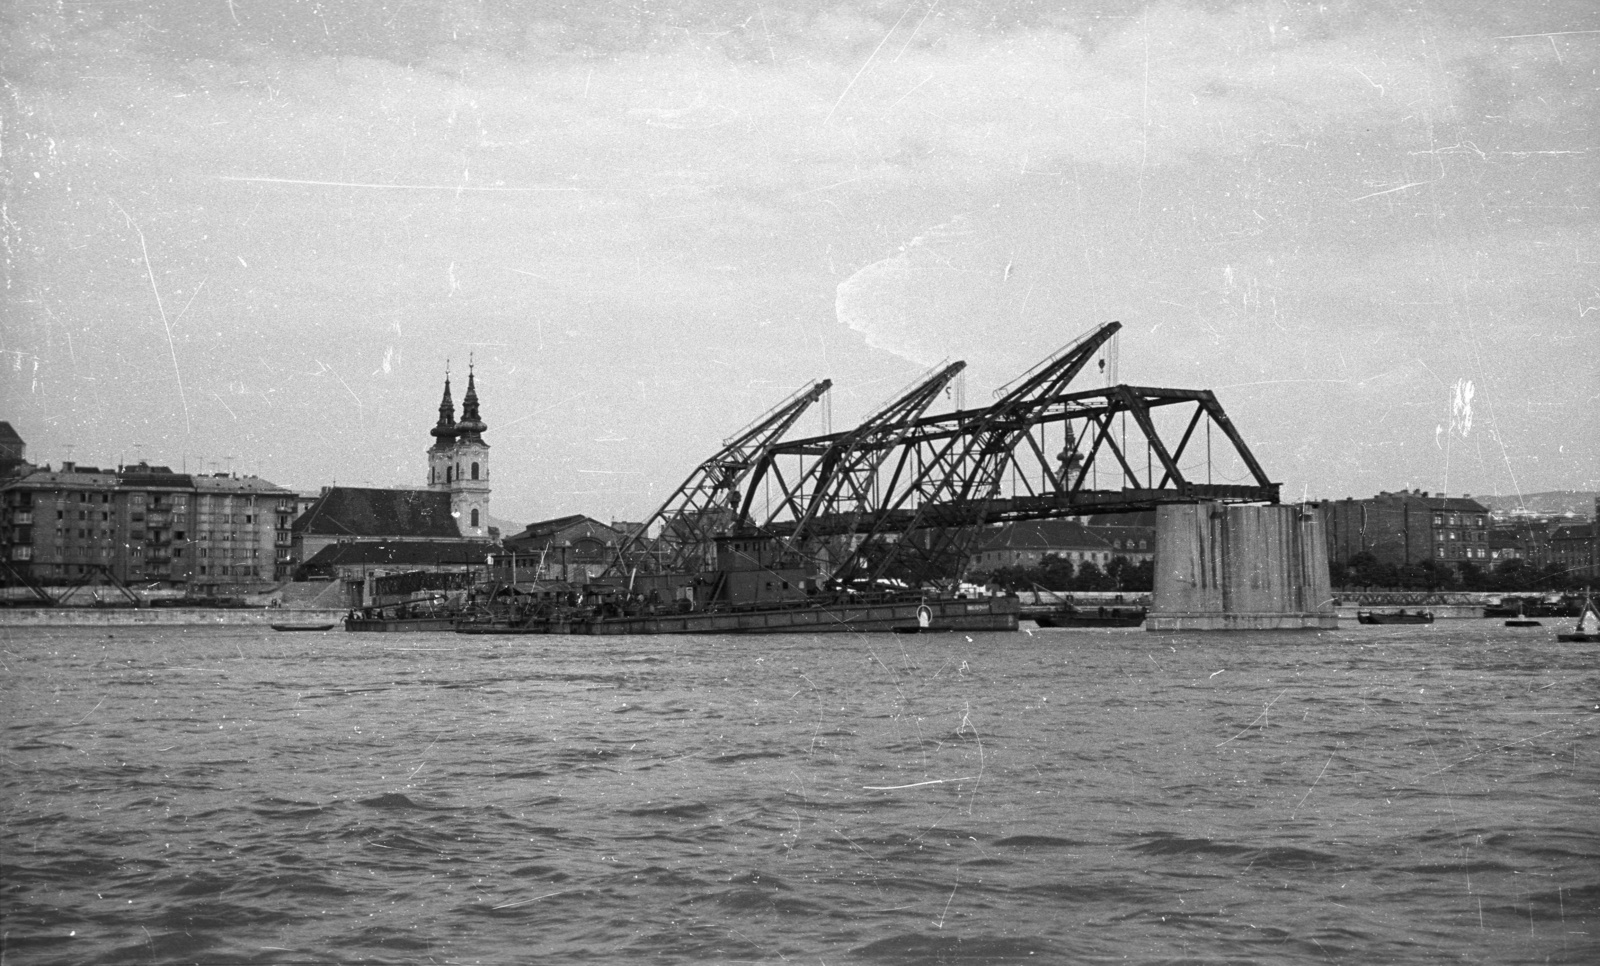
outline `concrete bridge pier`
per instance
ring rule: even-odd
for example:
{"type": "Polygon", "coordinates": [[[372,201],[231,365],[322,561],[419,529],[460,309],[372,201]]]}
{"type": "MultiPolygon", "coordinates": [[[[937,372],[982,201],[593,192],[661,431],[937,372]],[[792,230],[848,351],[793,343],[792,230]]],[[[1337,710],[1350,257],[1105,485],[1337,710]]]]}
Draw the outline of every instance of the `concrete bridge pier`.
{"type": "Polygon", "coordinates": [[[1339,621],[1332,603],[1325,535],[1320,514],[1291,506],[1200,503],[1159,506],[1157,513],[1154,595],[1145,625],[1147,631],[1334,629],[1339,621]]]}

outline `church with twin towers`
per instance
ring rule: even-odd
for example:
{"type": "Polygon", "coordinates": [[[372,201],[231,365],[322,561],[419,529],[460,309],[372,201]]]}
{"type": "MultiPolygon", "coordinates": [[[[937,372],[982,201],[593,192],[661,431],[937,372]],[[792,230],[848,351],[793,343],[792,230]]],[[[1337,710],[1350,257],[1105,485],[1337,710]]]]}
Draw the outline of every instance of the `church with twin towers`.
{"type": "Polygon", "coordinates": [[[292,523],[292,553],[297,579],[366,573],[374,569],[483,565],[483,545],[497,539],[489,519],[491,491],[489,452],[473,368],[469,366],[469,375],[458,421],[448,371],[427,455],[426,485],[412,488],[329,487],[292,523]]]}
{"type": "Polygon", "coordinates": [[[489,445],[482,437],[488,426],[481,418],[473,368],[469,366],[468,384],[462,402],[461,419],[456,421],[449,376],[447,372],[436,424],[430,432],[434,440],[428,451],[428,490],[449,493],[451,512],[463,537],[482,539],[488,538],[488,509],[490,500],[489,445]]]}

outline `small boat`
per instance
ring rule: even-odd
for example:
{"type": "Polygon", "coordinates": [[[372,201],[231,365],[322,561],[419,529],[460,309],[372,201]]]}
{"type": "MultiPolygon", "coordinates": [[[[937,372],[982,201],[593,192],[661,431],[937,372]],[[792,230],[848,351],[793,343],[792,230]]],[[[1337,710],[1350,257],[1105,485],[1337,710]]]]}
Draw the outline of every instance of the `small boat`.
{"type": "Polygon", "coordinates": [[[1519,599],[1515,616],[1505,620],[1504,626],[1521,628],[1542,626],[1540,621],[1527,617],[1524,612],[1524,605],[1521,599],[1519,599]]]}
{"type": "Polygon", "coordinates": [[[1556,634],[1559,642],[1600,643],[1600,611],[1589,597],[1585,597],[1584,604],[1574,631],[1556,634]]]}
{"type": "Polygon", "coordinates": [[[1432,611],[1423,611],[1409,612],[1403,608],[1395,612],[1358,611],[1357,616],[1358,622],[1362,624],[1431,624],[1435,620],[1432,611]]]}
{"type": "Polygon", "coordinates": [[[287,632],[323,632],[331,630],[335,627],[336,623],[272,623],[271,627],[274,631],[287,632]]]}

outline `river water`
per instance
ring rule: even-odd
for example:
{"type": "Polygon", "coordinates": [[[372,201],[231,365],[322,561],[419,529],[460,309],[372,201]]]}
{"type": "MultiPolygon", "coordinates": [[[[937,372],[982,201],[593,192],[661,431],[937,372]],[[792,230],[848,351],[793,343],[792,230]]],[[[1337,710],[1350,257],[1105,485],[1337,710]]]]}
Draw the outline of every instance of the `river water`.
{"type": "Polygon", "coordinates": [[[608,638],[276,633],[248,628],[0,629],[3,670],[3,963],[1185,963],[1595,963],[1600,955],[1600,645],[1556,645],[1552,628],[1508,631],[1499,621],[1459,620],[1422,627],[1361,627],[1290,634],[1153,635],[1138,630],[926,635],[608,638]]]}

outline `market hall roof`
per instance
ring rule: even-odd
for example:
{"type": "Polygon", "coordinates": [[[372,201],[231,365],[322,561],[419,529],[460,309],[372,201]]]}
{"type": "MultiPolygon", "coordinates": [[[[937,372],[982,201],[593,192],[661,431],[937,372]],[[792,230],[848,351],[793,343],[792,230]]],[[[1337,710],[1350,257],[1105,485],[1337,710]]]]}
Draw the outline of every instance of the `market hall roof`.
{"type": "Polygon", "coordinates": [[[391,538],[461,540],[461,534],[451,511],[451,494],[447,491],[342,487],[330,487],[292,524],[292,531],[301,534],[358,538],[391,538]]]}
{"type": "Polygon", "coordinates": [[[558,541],[568,543],[587,537],[606,543],[616,543],[623,535],[620,531],[599,521],[582,514],[573,514],[529,524],[521,531],[504,539],[504,544],[522,550],[535,549],[558,541]]]}

